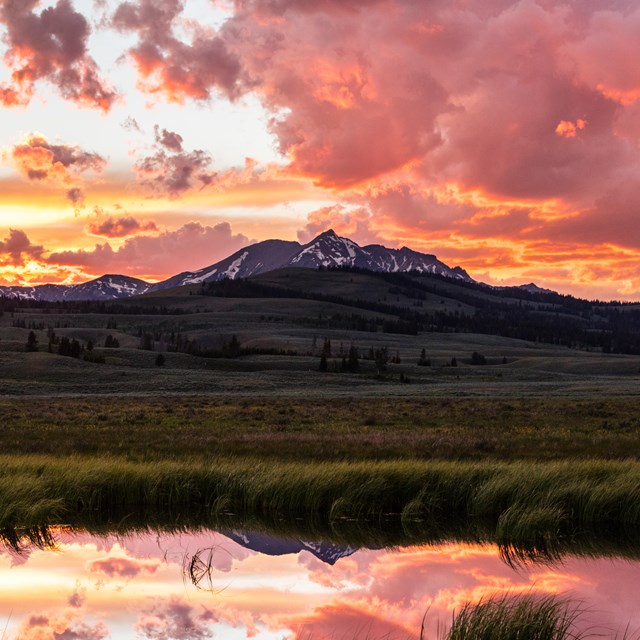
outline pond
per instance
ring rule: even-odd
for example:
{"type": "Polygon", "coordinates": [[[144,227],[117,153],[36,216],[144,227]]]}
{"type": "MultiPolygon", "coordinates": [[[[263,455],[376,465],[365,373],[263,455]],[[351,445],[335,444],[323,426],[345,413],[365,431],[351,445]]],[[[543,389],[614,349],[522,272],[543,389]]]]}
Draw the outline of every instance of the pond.
{"type": "Polygon", "coordinates": [[[505,561],[505,553],[495,545],[456,542],[388,548],[365,548],[291,537],[277,537],[268,532],[247,530],[154,532],[97,535],[60,528],[52,530],[55,547],[26,546],[19,551],[6,544],[0,556],[0,636],[6,639],[47,640],[152,639],[200,640],[205,638],[307,640],[398,639],[418,638],[424,618],[425,638],[439,638],[451,622],[453,612],[467,602],[477,602],[493,594],[565,594],[582,609],[579,624],[585,629],[602,632],[608,637],[640,630],[640,563],[622,558],[567,554],[553,561],[518,563],[505,561]]]}

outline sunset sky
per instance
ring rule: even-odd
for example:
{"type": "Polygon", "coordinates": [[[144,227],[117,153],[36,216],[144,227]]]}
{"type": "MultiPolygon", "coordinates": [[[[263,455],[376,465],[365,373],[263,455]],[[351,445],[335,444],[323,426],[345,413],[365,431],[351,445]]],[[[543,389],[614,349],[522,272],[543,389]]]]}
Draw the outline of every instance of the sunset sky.
{"type": "Polygon", "coordinates": [[[211,264],[251,242],[271,238],[307,240],[329,227],[361,244],[374,242],[433,253],[449,265],[461,265],[476,279],[495,284],[530,283],[590,298],[640,300],[640,4],[634,0],[233,0],[0,0],[1,65],[0,72],[0,284],[75,283],[106,273],[123,273],[154,281],[211,264]]]}

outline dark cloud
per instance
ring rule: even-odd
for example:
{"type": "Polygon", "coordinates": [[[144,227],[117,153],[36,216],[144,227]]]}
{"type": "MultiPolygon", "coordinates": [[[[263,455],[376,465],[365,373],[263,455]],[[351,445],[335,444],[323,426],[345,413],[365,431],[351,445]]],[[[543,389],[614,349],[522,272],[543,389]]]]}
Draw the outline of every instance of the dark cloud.
{"type": "Polygon", "coordinates": [[[116,93],[100,76],[97,65],[88,52],[87,44],[91,29],[89,23],[82,14],[75,11],[70,0],[60,0],[53,6],[46,8],[39,14],[34,12],[39,0],[4,0],[0,5],[0,21],[4,23],[7,29],[6,39],[9,46],[5,58],[11,70],[11,83],[0,87],[0,99],[5,106],[25,105],[29,103],[35,91],[35,83],[40,80],[46,80],[53,84],[64,98],[80,105],[98,108],[106,112],[110,109],[116,99],[116,93]]]}
{"type": "Polygon", "coordinates": [[[76,207],[81,207],[84,203],[84,191],[80,188],[76,187],[71,189],[67,190],[66,194],[69,201],[76,207]]]}
{"type": "Polygon", "coordinates": [[[9,234],[4,240],[0,240],[0,265],[24,266],[26,259],[31,259],[40,260],[45,250],[43,246],[32,244],[25,232],[21,230],[10,229],[9,234]]]}
{"type": "Polygon", "coordinates": [[[165,129],[161,129],[156,125],[154,128],[154,134],[156,143],[174,152],[181,152],[183,149],[182,145],[183,139],[179,134],[165,129]]]}
{"type": "Polygon", "coordinates": [[[138,180],[142,185],[157,195],[176,198],[193,187],[205,188],[215,181],[217,173],[210,168],[213,160],[210,154],[203,150],[184,151],[182,145],[182,137],[177,133],[155,126],[154,131],[155,142],[153,154],[138,160],[134,165],[138,180]]]}
{"type": "Polygon", "coordinates": [[[136,630],[142,637],[152,640],[203,640],[214,637],[211,625],[217,621],[214,615],[207,609],[203,607],[196,608],[176,597],[172,597],[168,600],[158,603],[146,614],[141,615],[135,626],[136,630]]]}
{"type": "Polygon", "coordinates": [[[78,583],[75,589],[68,599],[68,603],[70,607],[78,609],[82,607],[86,600],[86,589],[82,588],[78,583]]]}
{"type": "Polygon", "coordinates": [[[156,231],[157,227],[154,221],[141,222],[132,216],[127,216],[115,217],[109,216],[109,217],[97,219],[92,221],[87,224],[86,229],[90,234],[99,236],[117,238],[132,235],[142,231],[156,231]]]}
{"type": "Polygon", "coordinates": [[[232,98],[239,94],[241,63],[228,49],[224,41],[216,33],[201,26],[194,28],[190,42],[183,42],[175,35],[174,24],[183,10],[184,4],[181,0],[141,0],[137,2],[123,2],[117,7],[112,20],[113,27],[122,32],[135,32],[138,37],[138,44],[129,50],[128,54],[136,66],[141,79],[140,86],[145,92],[162,94],[172,101],[181,102],[186,98],[208,100],[215,91],[232,98]]]}

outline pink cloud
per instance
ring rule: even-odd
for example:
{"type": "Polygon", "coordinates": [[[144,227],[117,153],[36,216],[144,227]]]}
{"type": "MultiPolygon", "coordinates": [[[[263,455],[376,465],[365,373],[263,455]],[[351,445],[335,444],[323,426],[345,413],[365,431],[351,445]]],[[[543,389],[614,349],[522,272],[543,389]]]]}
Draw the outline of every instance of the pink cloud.
{"type": "MultiPolygon", "coordinates": [[[[640,198],[628,196],[624,208],[611,211],[619,225],[608,224],[609,217],[598,203],[632,184],[640,156],[636,142],[640,126],[640,74],[628,66],[637,48],[638,9],[607,1],[598,5],[521,2],[413,3],[392,2],[307,5],[280,0],[246,0],[220,33],[240,61],[251,86],[274,115],[271,125],[292,173],[313,178],[318,184],[338,191],[370,212],[369,229],[383,237],[473,245],[479,257],[497,235],[516,244],[524,234],[552,238],[556,228],[598,238],[601,244],[619,238],[626,247],[633,241],[640,198]],[[436,196],[451,185],[464,194],[473,191],[491,203],[436,196]],[[542,214],[553,208],[565,220],[547,221],[542,214]],[[357,190],[361,197],[353,199],[353,186],[364,182],[373,188],[357,190]]],[[[307,238],[321,216],[314,212],[300,237],[307,238]]]]}
{"type": "Polygon", "coordinates": [[[555,132],[559,136],[567,138],[575,138],[579,131],[585,128],[586,124],[586,120],[579,118],[574,122],[569,121],[561,120],[556,127],[555,132]]]}
{"type": "Polygon", "coordinates": [[[611,1],[593,7],[577,5],[574,10],[577,15],[575,32],[579,36],[568,39],[563,44],[562,48],[568,72],[576,74],[579,81],[594,87],[607,96],[626,106],[640,100],[640,72],[635,64],[629,64],[637,52],[637,36],[640,25],[640,9],[632,4],[625,8],[615,2],[611,1]]]}
{"type": "Polygon", "coordinates": [[[220,92],[230,97],[237,95],[240,81],[240,63],[228,49],[224,41],[214,32],[202,26],[193,27],[191,41],[185,43],[178,39],[174,31],[184,4],[178,0],[142,0],[136,3],[122,1],[113,15],[112,26],[122,32],[135,32],[138,36],[138,44],[127,52],[134,63],[140,78],[139,86],[144,92],[164,94],[170,101],[181,102],[187,97],[199,100],[209,100],[214,92],[220,92]]]}
{"type": "MultiPolygon", "coordinates": [[[[402,168],[413,167],[425,181],[439,186],[450,181],[507,198],[574,198],[580,201],[593,194],[593,183],[584,177],[598,174],[600,183],[614,181],[639,157],[632,145],[614,134],[623,105],[602,91],[602,78],[581,71],[582,66],[591,67],[582,49],[589,51],[599,23],[610,25],[604,41],[614,38],[622,12],[607,12],[539,3],[471,2],[460,6],[442,2],[423,4],[384,1],[338,2],[331,0],[316,3],[285,0],[243,0],[236,3],[236,14],[215,33],[202,34],[197,28],[192,42],[179,40],[178,27],[186,28],[181,3],[174,0],[153,3],[148,0],[137,5],[122,3],[113,15],[116,28],[137,32],[141,41],[131,52],[143,77],[158,76],[153,90],[166,92],[172,99],[207,98],[211,88],[222,86],[229,96],[253,90],[273,114],[271,126],[291,172],[312,178],[322,186],[344,190],[364,182],[383,179],[402,168]],[[197,59],[207,70],[223,68],[215,54],[203,57],[195,43],[214,42],[234,59],[232,82],[224,84],[200,72],[197,83],[190,81],[190,65],[197,59]],[[181,83],[167,78],[179,67],[185,78],[181,83]]],[[[640,79],[623,87],[625,91],[640,86],[640,79]]]]}
{"type": "MultiPolygon", "coordinates": [[[[342,12],[339,27],[323,12],[299,11],[291,4],[284,20],[258,20],[255,13],[246,10],[225,26],[224,36],[243,61],[245,71],[268,108],[279,114],[272,119],[271,128],[278,138],[280,150],[290,161],[290,170],[297,174],[311,177],[321,185],[342,188],[374,178],[422,157],[443,142],[435,126],[435,117],[451,108],[444,88],[423,65],[411,64],[404,45],[390,47],[382,24],[389,17],[384,10],[388,3],[382,3],[380,12],[362,12],[356,6],[350,11],[342,12]],[[400,118],[391,115],[402,113],[400,118]]],[[[264,12],[268,6],[265,2],[259,8],[264,12]]]]}
{"type": "Polygon", "coordinates": [[[34,95],[36,81],[46,80],[53,84],[64,98],[79,105],[99,108],[107,113],[116,99],[116,92],[100,77],[97,65],[88,52],[88,40],[91,30],[89,23],[83,15],[75,11],[70,0],[60,0],[53,6],[46,8],[39,14],[34,12],[40,0],[25,0],[20,2],[4,1],[0,7],[0,20],[7,28],[7,40],[9,47],[5,55],[5,61],[11,70],[11,83],[0,86],[0,99],[5,106],[26,105],[34,95]]]}
{"type": "Polygon", "coordinates": [[[250,243],[250,239],[242,234],[234,234],[229,223],[221,223],[214,226],[204,226],[197,222],[190,222],[173,231],[166,231],[154,236],[137,236],[128,238],[120,248],[114,249],[107,243],[95,245],[93,250],[64,251],[52,252],[46,260],[51,264],[83,267],[91,273],[120,272],[143,277],[154,276],[161,278],[170,276],[182,271],[196,269],[218,261],[250,243]]]}

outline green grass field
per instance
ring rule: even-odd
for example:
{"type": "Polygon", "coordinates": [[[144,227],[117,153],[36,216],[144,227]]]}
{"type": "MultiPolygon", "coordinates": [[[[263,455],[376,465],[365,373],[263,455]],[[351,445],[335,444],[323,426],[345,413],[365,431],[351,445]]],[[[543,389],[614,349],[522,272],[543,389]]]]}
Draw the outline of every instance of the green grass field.
{"type": "Polygon", "coordinates": [[[625,396],[598,399],[560,398],[412,397],[380,398],[336,397],[332,399],[267,396],[197,396],[112,395],[0,398],[0,413],[4,418],[0,436],[0,450],[6,454],[44,454],[63,457],[70,454],[117,455],[134,460],[253,456],[281,460],[380,460],[384,459],[471,460],[639,459],[640,455],[640,418],[637,399],[625,396]]]}

